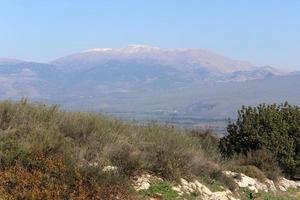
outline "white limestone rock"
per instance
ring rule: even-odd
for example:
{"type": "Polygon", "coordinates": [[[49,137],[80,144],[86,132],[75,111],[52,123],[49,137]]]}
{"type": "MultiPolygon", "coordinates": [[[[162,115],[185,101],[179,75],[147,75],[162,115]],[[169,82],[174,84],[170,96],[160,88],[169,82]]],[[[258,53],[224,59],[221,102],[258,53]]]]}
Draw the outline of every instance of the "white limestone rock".
{"type": "Polygon", "coordinates": [[[278,188],[283,191],[287,191],[290,187],[291,188],[295,189],[300,188],[300,181],[297,181],[289,180],[285,178],[281,178],[278,183],[278,188]]]}
{"type": "Polygon", "coordinates": [[[254,178],[244,175],[246,174],[232,172],[228,171],[227,171],[222,172],[226,175],[234,178],[235,177],[240,177],[234,179],[236,183],[237,183],[239,187],[243,188],[247,188],[250,190],[255,192],[256,193],[260,191],[264,191],[267,192],[269,191],[269,187],[264,183],[262,183],[258,180],[254,178]]]}
{"type": "Polygon", "coordinates": [[[133,177],[132,182],[133,182],[133,186],[136,191],[146,190],[150,188],[151,184],[151,183],[156,182],[162,181],[164,180],[158,177],[154,176],[153,176],[149,174],[141,174],[143,175],[133,177]]]}
{"type": "Polygon", "coordinates": [[[115,173],[116,171],[117,173],[118,169],[116,166],[105,166],[102,170],[102,172],[107,172],[105,173],[111,172],[115,173]]]}

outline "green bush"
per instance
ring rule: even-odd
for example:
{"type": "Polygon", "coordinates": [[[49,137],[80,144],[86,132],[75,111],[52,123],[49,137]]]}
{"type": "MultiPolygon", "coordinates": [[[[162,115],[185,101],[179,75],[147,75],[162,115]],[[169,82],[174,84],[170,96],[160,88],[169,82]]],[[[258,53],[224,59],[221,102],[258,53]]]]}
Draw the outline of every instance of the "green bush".
{"type": "Polygon", "coordinates": [[[300,166],[300,108],[297,106],[292,106],[287,103],[279,105],[274,104],[270,105],[262,104],[256,107],[243,107],[238,113],[238,117],[236,122],[229,122],[227,127],[228,135],[222,138],[220,142],[220,150],[225,157],[229,157],[238,154],[243,154],[245,155],[250,152],[262,149],[266,149],[272,152],[284,173],[289,176],[293,177],[299,172],[300,166]]]}

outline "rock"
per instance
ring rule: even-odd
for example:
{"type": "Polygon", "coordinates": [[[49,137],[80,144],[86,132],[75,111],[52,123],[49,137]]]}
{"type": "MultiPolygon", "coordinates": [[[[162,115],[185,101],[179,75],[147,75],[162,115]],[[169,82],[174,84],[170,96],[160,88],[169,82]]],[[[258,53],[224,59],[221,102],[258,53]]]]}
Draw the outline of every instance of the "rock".
{"type": "Polygon", "coordinates": [[[210,198],[210,200],[237,200],[239,199],[235,198],[230,190],[228,190],[224,191],[214,192],[210,198]]]}
{"type": "Polygon", "coordinates": [[[199,188],[203,186],[197,179],[195,182],[195,184],[198,186],[196,187],[200,187],[199,188]]]}
{"type": "Polygon", "coordinates": [[[140,190],[145,190],[149,189],[150,185],[151,186],[149,182],[143,182],[139,185],[141,186],[137,189],[140,190]]]}
{"type": "Polygon", "coordinates": [[[283,186],[282,185],[278,185],[278,188],[279,190],[284,192],[288,190],[283,186]]]}
{"type": "MultiPolygon", "coordinates": [[[[232,177],[239,187],[246,188],[255,192],[263,191],[267,192],[269,191],[276,192],[277,188],[282,191],[286,191],[290,188],[300,188],[300,182],[290,180],[283,178],[281,178],[276,186],[273,181],[268,179],[263,182],[245,175],[245,174],[228,171],[222,172],[227,176],[232,177]]],[[[180,184],[174,186],[171,188],[181,196],[185,194],[190,194],[194,193],[198,195],[199,199],[216,200],[239,200],[230,190],[226,189],[223,191],[213,192],[207,187],[203,184],[196,180],[192,181],[188,181],[182,178],[180,180],[180,184]]],[[[133,178],[133,186],[137,191],[150,189],[149,188],[153,182],[164,181],[161,178],[153,176],[149,174],[142,174],[144,175],[137,176],[133,178]]],[[[115,168],[107,167],[106,170],[115,170],[115,168]]]]}
{"type": "Polygon", "coordinates": [[[249,177],[244,174],[240,173],[240,174],[234,172],[228,171],[224,171],[223,173],[228,176],[231,177],[238,177],[240,178],[235,178],[235,182],[240,186],[238,187],[246,187],[251,190],[257,193],[259,191],[264,191],[266,192],[270,191],[275,192],[278,190],[282,191],[286,191],[290,188],[300,188],[300,181],[297,181],[289,180],[285,178],[280,178],[276,186],[272,180],[268,179],[263,182],[265,183],[263,183],[258,180],[254,178],[249,177]]]}
{"type": "Polygon", "coordinates": [[[177,186],[173,186],[172,188],[174,191],[178,193],[178,195],[182,196],[184,194],[181,189],[181,187],[177,186]]]}
{"type": "Polygon", "coordinates": [[[265,181],[265,182],[268,187],[270,191],[275,192],[277,191],[276,187],[273,181],[268,179],[265,181]]]}
{"type": "Polygon", "coordinates": [[[105,166],[102,170],[102,172],[114,172],[114,173],[118,171],[118,168],[115,166],[105,166]]]}
{"type": "Polygon", "coordinates": [[[154,176],[153,176],[149,174],[144,174],[137,176],[133,177],[132,182],[133,182],[133,186],[136,191],[145,190],[149,189],[149,188],[151,185],[151,183],[156,182],[158,182],[164,180],[158,177],[154,176]]]}
{"type": "Polygon", "coordinates": [[[198,182],[197,186],[198,184],[198,191],[202,193],[203,194],[208,195],[206,196],[210,196],[214,193],[212,192],[211,191],[208,187],[207,187],[204,185],[200,183],[202,185],[200,186],[198,182]]]}
{"type": "Polygon", "coordinates": [[[181,185],[186,185],[186,186],[190,184],[184,179],[182,178],[179,180],[181,181],[181,185]]]}
{"type": "Polygon", "coordinates": [[[287,191],[290,187],[291,188],[297,189],[295,188],[300,188],[300,181],[295,181],[289,180],[285,178],[281,178],[278,183],[278,186],[279,190],[283,191],[287,191]]]}
{"type": "Polygon", "coordinates": [[[93,167],[97,167],[98,165],[98,163],[96,162],[92,162],[94,163],[88,163],[89,166],[93,167]]]}
{"type": "Polygon", "coordinates": [[[247,188],[250,190],[255,192],[256,193],[260,191],[263,191],[267,192],[269,191],[269,187],[266,184],[262,183],[258,180],[245,175],[246,174],[232,172],[228,171],[224,171],[223,173],[228,176],[231,177],[235,178],[234,180],[239,185],[237,186],[247,188]],[[238,177],[240,178],[236,178],[234,177],[238,177]]]}
{"type": "Polygon", "coordinates": [[[133,184],[133,186],[136,191],[145,190],[150,189],[148,188],[152,185],[150,185],[150,178],[152,177],[147,174],[145,174],[143,175],[134,177],[133,184]]]}
{"type": "Polygon", "coordinates": [[[190,194],[190,189],[187,185],[183,185],[181,188],[182,192],[189,194],[190,194]]]}
{"type": "MultiPolygon", "coordinates": [[[[227,177],[232,177],[239,187],[243,188],[247,188],[255,192],[263,191],[267,192],[269,191],[276,192],[279,190],[286,191],[290,188],[300,188],[300,181],[294,181],[283,178],[279,180],[277,186],[273,181],[268,179],[263,182],[245,175],[245,174],[228,171],[223,172],[227,177]]],[[[240,200],[229,190],[224,187],[224,191],[213,192],[206,186],[197,180],[191,181],[181,178],[179,185],[173,185],[172,188],[175,192],[177,192],[179,196],[184,196],[184,194],[197,194],[199,199],[212,200],[240,200]]],[[[137,176],[133,177],[132,182],[133,180],[133,186],[136,191],[145,190],[149,189],[152,183],[163,181],[163,179],[149,174],[144,174],[137,176]]],[[[106,166],[102,171],[115,171],[118,169],[113,166],[106,166]]],[[[153,199],[160,199],[159,196],[153,199]]]]}
{"type": "Polygon", "coordinates": [[[193,182],[191,183],[189,184],[191,185],[189,185],[192,190],[197,191],[198,189],[197,185],[193,182]]]}
{"type": "Polygon", "coordinates": [[[230,171],[223,171],[223,175],[224,174],[230,177],[233,177],[238,175],[238,173],[230,171]]]}
{"type": "Polygon", "coordinates": [[[180,180],[181,184],[172,188],[176,191],[181,195],[185,194],[183,193],[189,194],[194,193],[198,194],[200,199],[215,200],[239,200],[235,198],[230,190],[215,192],[213,192],[207,187],[203,184],[201,183],[197,180],[189,182],[187,180],[183,179],[180,180]]]}

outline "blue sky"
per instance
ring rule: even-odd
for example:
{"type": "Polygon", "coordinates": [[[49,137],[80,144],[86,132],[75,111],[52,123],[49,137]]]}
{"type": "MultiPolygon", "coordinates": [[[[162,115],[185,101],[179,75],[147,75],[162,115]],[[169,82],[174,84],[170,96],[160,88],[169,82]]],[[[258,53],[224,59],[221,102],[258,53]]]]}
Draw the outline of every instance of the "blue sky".
{"type": "Polygon", "coordinates": [[[22,59],[46,62],[71,53],[98,47],[122,47],[132,44],[142,44],[170,48],[199,48],[209,50],[232,58],[246,60],[257,64],[296,69],[300,69],[300,1],[296,0],[183,0],[42,0],[0,0],[0,57],[14,57],[22,59]]]}

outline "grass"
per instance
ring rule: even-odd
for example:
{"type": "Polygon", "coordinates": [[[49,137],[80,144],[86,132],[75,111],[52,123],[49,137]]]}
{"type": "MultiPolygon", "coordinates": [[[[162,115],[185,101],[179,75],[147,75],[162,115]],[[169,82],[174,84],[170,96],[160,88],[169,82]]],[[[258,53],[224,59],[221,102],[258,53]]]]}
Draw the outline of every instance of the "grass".
{"type": "Polygon", "coordinates": [[[184,194],[181,196],[175,191],[172,188],[172,184],[169,182],[165,181],[161,181],[150,186],[151,187],[147,190],[141,191],[142,195],[146,197],[151,197],[160,199],[165,200],[172,200],[176,199],[181,200],[196,200],[198,196],[198,194],[194,193],[188,194],[184,194]]]}
{"type": "Polygon", "coordinates": [[[155,197],[159,198],[163,200],[173,200],[179,198],[179,196],[177,192],[172,189],[172,185],[168,182],[164,181],[160,182],[159,182],[152,185],[150,187],[148,190],[142,191],[143,195],[150,197],[155,197]]]}

